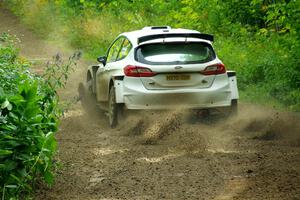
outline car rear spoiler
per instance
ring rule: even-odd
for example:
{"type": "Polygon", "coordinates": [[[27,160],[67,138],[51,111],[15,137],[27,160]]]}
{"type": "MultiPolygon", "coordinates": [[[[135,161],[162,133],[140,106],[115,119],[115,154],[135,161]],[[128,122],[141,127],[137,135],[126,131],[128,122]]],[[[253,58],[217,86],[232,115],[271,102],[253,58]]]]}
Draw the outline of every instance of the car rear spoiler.
{"type": "Polygon", "coordinates": [[[214,41],[214,36],[209,34],[199,33],[171,33],[167,34],[161,34],[149,35],[138,38],[138,44],[151,40],[156,39],[162,39],[176,37],[192,38],[196,38],[201,39],[208,40],[212,42],[214,41]]]}

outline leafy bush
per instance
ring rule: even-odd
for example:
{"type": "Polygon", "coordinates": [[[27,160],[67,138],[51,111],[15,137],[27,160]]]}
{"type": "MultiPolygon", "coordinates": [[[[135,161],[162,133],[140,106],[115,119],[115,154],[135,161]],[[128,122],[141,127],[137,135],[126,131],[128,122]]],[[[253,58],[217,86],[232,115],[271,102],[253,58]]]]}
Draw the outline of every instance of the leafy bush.
{"type": "Polygon", "coordinates": [[[29,64],[25,61],[20,60],[17,54],[18,52],[14,46],[12,37],[4,33],[0,38],[0,181],[1,189],[0,193],[3,199],[16,199],[29,195],[33,188],[34,184],[37,179],[42,178],[47,184],[52,184],[53,180],[52,168],[53,166],[53,158],[56,148],[56,142],[54,135],[58,127],[60,112],[58,108],[58,98],[54,89],[43,79],[33,74],[29,70],[29,64]]]}
{"type": "Polygon", "coordinates": [[[0,182],[2,189],[0,192],[2,199],[17,199],[21,196],[23,197],[31,194],[35,181],[41,178],[50,186],[53,182],[53,159],[56,149],[56,140],[54,135],[58,128],[59,121],[62,111],[59,107],[58,102],[58,97],[56,90],[65,86],[69,76],[81,54],[80,52],[74,53],[66,62],[62,60],[61,56],[56,55],[53,60],[46,65],[45,72],[42,76],[37,76],[29,71],[29,64],[25,61],[18,58],[18,52],[14,45],[15,38],[7,34],[0,35],[0,137],[0,182]]]}

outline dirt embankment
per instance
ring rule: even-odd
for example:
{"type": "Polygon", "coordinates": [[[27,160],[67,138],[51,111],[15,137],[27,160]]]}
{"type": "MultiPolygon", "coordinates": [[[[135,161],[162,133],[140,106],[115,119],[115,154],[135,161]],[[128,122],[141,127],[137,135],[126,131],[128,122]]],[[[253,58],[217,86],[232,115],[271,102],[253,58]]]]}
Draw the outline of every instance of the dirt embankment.
{"type": "MultiPolygon", "coordinates": [[[[279,113],[273,110],[245,104],[240,107],[239,116],[228,119],[213,117],[197,120],[191,118],[190,114],[181,110],[163,113],[143,112],[132,114],[125,119],[118,128],[113,130],[109,128],[105,115],[97,112],[89,116],[84,112],[79,104],[75,104],[66,113],[57,136],[59,144],[59,151],[56,159],[62,164],[57,173],[56,182],[51,189],[41,185],[36,194],[36,199],[83,199],[218,199],[222,200],[237,199],[278,199],[296,200],[300,198],[300,118],[290,113],[279,113]]],[[[9,30],[21,38],[21,54],[33,60],[50,59],[59,49],[38,38],[27,29],[14,17],[6,11],[0,9],[0,31],[9,30]]],[[[87,63],[82,62],[72,76],[66,90],[61,91],[62,100],[67,100],[76,95],[76,88],[79,80],[82,80],[87,63]]]]}

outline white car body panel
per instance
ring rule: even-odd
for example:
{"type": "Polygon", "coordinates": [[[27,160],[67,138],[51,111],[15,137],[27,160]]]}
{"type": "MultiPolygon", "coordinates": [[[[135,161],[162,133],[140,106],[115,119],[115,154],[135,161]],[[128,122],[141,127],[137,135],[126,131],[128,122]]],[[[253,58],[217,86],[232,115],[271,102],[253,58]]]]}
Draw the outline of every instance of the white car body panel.
{"type": "Polygon", "coordinates": [[[237,80],[236,76],[231,76],[233,77],[229,77],[230,86],[231,94],[231,99],[239,99],[238,87],[237,86],[237,80]]]}
{"type": "Polygon", "coordinates": [[[115,85],[117,97],[119,94],[118,103],[124,103],[128,109],[159,109],[186,108],[203,108],[222,107],[226,107],[231,105],[231,91],[230,84],[225,76],[217,75],[215,80],[213,84],[210,88],[200,89],[186,89],[162,90],[148,90],[142,85],[138,79],[130,77],[125,77],[123,81],[117,81],[115,85]]]}
{"type": "Polygon", "coordinates": [[[115,80],[114,83],[114,85],[116,93],[116,103],[124,103],[124,88],[123,81],[121,80],[115,80]]]}

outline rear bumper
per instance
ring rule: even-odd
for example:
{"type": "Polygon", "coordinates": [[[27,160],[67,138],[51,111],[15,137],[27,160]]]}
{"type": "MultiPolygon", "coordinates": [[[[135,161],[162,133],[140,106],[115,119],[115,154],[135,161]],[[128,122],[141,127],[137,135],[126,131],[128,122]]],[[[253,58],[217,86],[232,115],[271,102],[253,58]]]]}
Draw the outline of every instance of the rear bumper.
{"type": "Polygon", "coordinates": [[[125,78],[119,86],[123,88],[117,88],[117,97],[118,103],[124,103],[128,109],[163,109],[186,108],[195,108],[199,109],[204,108],[208,108],[227,107],[231,105],[232,93],[229,80],[228,80],[227,76],[218,76],[215,80],[213,84],[210,88],[200,89],[184,89],[162,90],[148,90],[144,88],[139,79],[133,78],[125,78]]]}
{"type": "Polygon", "coordinates": [[[140,94],[128,95],[124,97],[125,104],[128,109],[162,109],[185,108],[204,108],[223,107],[230,106],[231,104],[230,94],[226,93],[213,94],[212,92],[187,92],[183,93],[171,93],[157,94],[153,93],[149,94],[140,94]]]}

